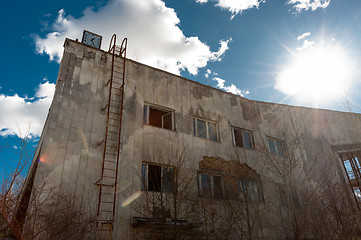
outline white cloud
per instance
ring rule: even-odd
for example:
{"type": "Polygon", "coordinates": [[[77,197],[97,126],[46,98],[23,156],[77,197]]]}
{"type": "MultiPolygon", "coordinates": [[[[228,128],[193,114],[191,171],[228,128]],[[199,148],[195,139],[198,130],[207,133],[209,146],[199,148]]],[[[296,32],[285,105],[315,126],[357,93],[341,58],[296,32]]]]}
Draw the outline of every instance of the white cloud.
{"type": "Polygon", "coordinates": [[[302,47],[297,48],[296,50],[298,51],[302,51],[308,49],[312,49],[312,48],[315,43],[314,41],[308,41],[307,39],[305,40],[304,41],[302,47]]]}
{"type": "MultiPolygon", "coordinates": [[[[256,7],[257,8],[259,7],[260,3],[264,3],[266,1],[264,0],[213,0],[217,2],[216,6],[221,8],[227,10],[232,13],[231,20],[238,14],[240,14],[245,10],[256,7]]],[[[196,2],[201,3],[205,3],[209,1],[207,0],[196,0],[196,2]]]]}
{"type": "Polygon", "coordinates": [[[298,41],[307,37],[311,35],[311,33],[309,32],[305,32],[307,33],[304,33],[301,35],[297,37],[297,39],[298,41]]]}
{"type": "Polygon", "coordinates": [[[41,133],[53,96],[55,88],[55,84],[49,83],[47,80],[47,82],[39,84],[38,88],[35,94],[35,98],[30,98],[35,100],[29,101],[28,97],[21,97],[16,94],[12,96],[7,96],[3,94],[0,94],[0,112],[3,113],[0,119],[0,136],[11,135],[18,135],[28,133],[34,136],[39,136],[41,133]]]}
{"type": "Polygon", "coordinates": [[[226,9],[232,13],[232,15],[231,19],[237,14],[241,13],[243,11],[254,7],[258,8],[260,3],[264,3],[266,1],[262,0],[216,0],[219,2],[215,5],[225,9],[226,9]]]}
{"type": "Polygon", "coordinates": [[[217,52],[213,52],[211,57],[210,59],[214,61],[220,61],[222,60],[221,57],[226,51],[227,50],[229,49],[228,44],[231,40],[232,42],[232,38],[229,38],[229,39],[225,41],[221,40],[220,43],[220,48],[217,52]]]}
{"type": "Polygon", "coordinates": [[[217,81],[217,87],[228,92],[238,95],[243,96],[249,94],[249,91],[244,91],[239,89],[233,84],[232,84],[229,86],[225,86],[225,80],[218,77],[213,77],[213,80],[217,81]]]}
{"type": "Polygon", "coordinates": [[[35,37],[36,47],[38,52],[48,54],[51,60],[55,60],[59,61],[62,55],[64,39],[67,37],[73,39],[80,39],[84,29],[97,33],[103,36],[103,48],[107,48],[111,37],[113,33],[117,33],[118,43],[121,43],[121,38],[128,37],[127,57],[155,67],[160,68],[173,73],[179,74],[181,70],[186,70],[193,75],[197,74],[199,68],[205,67],[209,61],[219,61],[224,53],[228,48],[228,43],[231,39],[224,41],[220,41],[220,48],[217,52],[212,52],[209,46],[204,43],[196,36],[186,37],[178,25],[180,21],[174,9],[166,7],[162,0],[111,0],[108,4],[96,11],[91,8],[86,8],[81,18],[75,18],[71,16],[66,16],[63,9],[59,11],[59,16],[52,26],[54,30],[43,38],[39,36],[35,37]]]}
{"type": "Polygon", "coordinates": [[[209,78],[209,75],[213,72],[209,69],[207,69],[205,75],[206,78],[209,78]]]}
{"type": "Polygon", "coordinates": [[[286,3],[293,5],[293,9],[294,8],[299,12],[303,10],[307,10],[306,11],[310,9],[313,11],[317,10],[319,8],[323,9],[329,6],[329,4],[331,0],[290,0],[286,3]]]}

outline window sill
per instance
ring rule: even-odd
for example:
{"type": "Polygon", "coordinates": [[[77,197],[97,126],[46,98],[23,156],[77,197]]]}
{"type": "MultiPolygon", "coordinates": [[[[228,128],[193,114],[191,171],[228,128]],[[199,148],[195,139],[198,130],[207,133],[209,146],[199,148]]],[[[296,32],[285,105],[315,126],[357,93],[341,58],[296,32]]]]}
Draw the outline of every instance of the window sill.
{"type": "Polygon", "coordinates": [[[208,141],[217,143],[221,143],[222,142],[218,140],[216,141],[201,137],[193,135],[193,137],[196,137],[198,139],[202,139],[208,141]]]}
{"type": "Polygon", "coordinates": [[[162,194],[173,195],[173,194],[171,191],[170,193],[158,191],[143,190],[141,190],[141,192],[148,193],[158,194],[162,194]]]}
{"type": "Polygon", "coordinates": [[[254,151],[255,150],[254,146],[253,148],[247,148],[235,145],[233,145],[234,147],[246,150],[249,150],[254,151]]]}
{"type": "Polygon", "coordinates": [[[146,124],[143,123],[143,127],[146,126],[148,126],[154,128],[168,130],[166,131],[176,132],[176,130],[173,130],[169,129],[156,126],[152,125],[146,124]]]}

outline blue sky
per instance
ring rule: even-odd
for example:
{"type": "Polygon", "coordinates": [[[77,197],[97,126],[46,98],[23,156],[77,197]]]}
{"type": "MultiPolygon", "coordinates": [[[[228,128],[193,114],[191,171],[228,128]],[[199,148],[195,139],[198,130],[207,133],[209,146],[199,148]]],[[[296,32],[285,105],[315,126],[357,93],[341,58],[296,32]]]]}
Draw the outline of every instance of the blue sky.
{"type": "Polygon", "coordinates": [[[84,28],[103,36],[103,49],[107,48],[112,34],[116,32],[118,39],[128,37],[128,57],[146,64],[163,69],[193,80],[244,96],[249,99],[345,111],[361,112],[360,84],[361,36],[361,2],[357,0],[168,0],[163,0],[55,1],[36,1],[4,2],[0,10],[2,36],[0,41],[2,48],[0,62],[0,145],[7,143],[7,149],[0,148],[0,172],[9,168],[16,157],[14,152],[18,146],[16,134],[29,132],[32,136],[35,144],[41,132],[53,94],[65,37],[81,39],[84,28]]]}

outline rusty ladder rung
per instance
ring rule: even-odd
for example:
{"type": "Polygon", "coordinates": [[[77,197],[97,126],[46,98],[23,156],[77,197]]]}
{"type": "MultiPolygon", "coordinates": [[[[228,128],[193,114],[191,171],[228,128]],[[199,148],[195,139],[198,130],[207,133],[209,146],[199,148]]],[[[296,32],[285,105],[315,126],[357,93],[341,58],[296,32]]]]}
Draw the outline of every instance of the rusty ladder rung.
{"type": "Polygon", "coordinates": [[[120,104],[120,100],[109,99],[111,100],[109,101],[115,102],[119,102],[120,104]]]}
{"type": "Polygon", "coordinates": [[[108,113],[113,114],[120,115],[120,113],[112,112],[110,112],[108,113]]]}
{"type": "Polygon", "coordinates": [[[119,134],[119,132],[115,132],[111,131],[108,130],[109,133],[119,134]]]}
{"type": "Polygon", "coordinates": [[[113,72],[121,74],[123,74],[123,71],[120,72],[118,71],[113,70],[113,72]]]}
{"type": "Polygon", "coordinates": [[[115,179],[117,177],[107,176],[103,175],[102,177],[104,178],[115,179]]]}
{"type": "Polygon", "coordinates": [[[117,96],[121,97],[121,95],[113,93],[111,94],[117,96]]]}
{"type": "Polygon", "coordinates": [[[104,169],[113,171],[117,171],[115,169],[105,168],[104,169]]]}
{"type": "Polygon", "coordinates": [[[114,108],[120,108],[120,103],[118,103],[116,106],[114,103],[117,103],[115,101],[112,102],[113,104],[111,104],[111,107],[114,107],[114,108]],[[118,106],[119,105],[119,106],[118,106]]]}
{"type": "Polygon", "coordinates": [[[105,153],[108,155],[117,155],[117,153],[105,153]]]}
{"type": "Polygon", "coordinates": [[[118,141],[118,139],[108,138],[107,139],[107,140],[118,141]]]}
{"type": "Polygon", "coordinates": [[[113,193],[110,193],[102,192],[103,195],[113,195],[113,193]]]}
{"type": "Polygon", "coordinates": [[[108,119],[115,120],[121,120],[118,118],[110,118],[108,119]]]}

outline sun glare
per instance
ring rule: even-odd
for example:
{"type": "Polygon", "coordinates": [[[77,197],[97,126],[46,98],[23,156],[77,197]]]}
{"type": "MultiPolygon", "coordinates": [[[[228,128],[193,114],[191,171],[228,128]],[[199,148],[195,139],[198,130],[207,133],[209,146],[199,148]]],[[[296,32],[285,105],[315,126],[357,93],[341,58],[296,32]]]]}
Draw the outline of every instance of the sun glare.
{"type": "Polygon", "coordinates": [[[336,101],[345,95],[351,83],[351,77],[353,70],[352,64],[345,52],[341,47],[329,45],[326,46],[322,44],[305,50],[295,52],[293,61],[279,73],[275,88],[289,95],[293,96],[298,100],[304,102],[311,102],[315,104],[336,101]]]}

